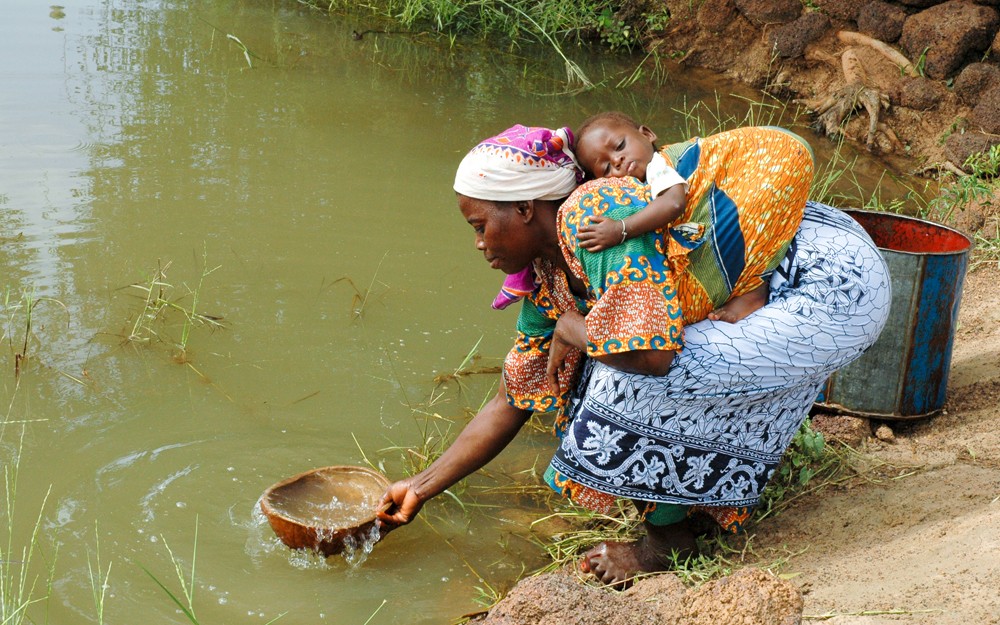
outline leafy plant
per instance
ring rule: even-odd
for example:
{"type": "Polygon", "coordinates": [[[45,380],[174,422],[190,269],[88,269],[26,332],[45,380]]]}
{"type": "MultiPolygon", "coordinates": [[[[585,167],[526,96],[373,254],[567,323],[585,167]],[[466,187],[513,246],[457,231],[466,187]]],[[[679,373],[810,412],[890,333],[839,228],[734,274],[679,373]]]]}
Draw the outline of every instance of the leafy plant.
{"type": "Polygon", "coordinates": [[[617,17],[610,7],[605,7],[603,11],[598,15],[596,21],[600,34],[601,41],[612,50],[621,49],[631,49],[639,43],[634,32],[629,24],[617,17]]]}
{"type": "Polygon", "coordinates": [[[846,457],[853,451],[846,447],[842,452],[827,445],[822,433],[813,430],[810,419],[806,419],[792,440],[777,470],[762,494],[760,504],[756,510],[754,518],[756,522],[779,512],[800,496],[819,489],[840,479],[850,469],[846,457]]]}

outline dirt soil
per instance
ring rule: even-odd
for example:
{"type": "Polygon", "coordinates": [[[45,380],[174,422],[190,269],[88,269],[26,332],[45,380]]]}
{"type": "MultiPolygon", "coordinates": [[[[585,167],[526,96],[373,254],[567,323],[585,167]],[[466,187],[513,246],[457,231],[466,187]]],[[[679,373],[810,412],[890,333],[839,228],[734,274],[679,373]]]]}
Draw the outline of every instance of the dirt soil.
{"type": "Polygon", "coordinates": [[[907,624],[912,625],[1000,624],[1000,457],[1000,269],[983,268],[966,276],[944,414],[919,421],[884,422],[894,433],[893,443],[870,438],[859,449],[875,465],[886,463],[872,472],[871,479],[842,489],[826,489],[760,525],[751,544],[763,561],[787,555],[785,572],[804,594],[804,615],[839,614],[825,622],[837,625],[907,624]]]}
{"type": "MultiPolygon", "coordinates": [[[[839,625],[939,625],[1000,624],[1000,311],[1000,270],[996,262],[966,275],[944,413],[928,419],[874,423],[863,434],[878,430],[880,437],[866,436],[858,450],[873,468],[868,478],[841,488],[827,488],[757,526],[749,547],[764,564],[786,556],[783,572],[804,593],[804,618],[839,625]]],[[[948,152],[959,144],[948,136],[963,130],[956,124],[970,117],[971,107],[942,81],[909,78],[882,54],[865,45],[849,45],[836,36],[840,29],[857,30],[857,24],[832,21],[823,35],[813,35],[802,56],[776,64],[761,44],[769,28],[755,28],[740,19],[719,20],[714,34],[708,9],[723,15],[730,0],[707,0],[701,5],[676,1],[673,8],[702,6],[701,13],[673,32],[672,43],[687,50],[687,61],[817,108],[846,85],[844,54],[854,55],[863,67],[863,81],[889,97],[869,147],[896,171],[934,173],[949,171],[964,158],[948,152]],[[741,42],[740,46],[718,45],[719,36],[741,42]]],[[[1000,215],[1000,192],[957,213],[952,225],[970,234],[982,228],[994,237],[1000,215]]],[[[867,143],[871,119],[863,108],[851,115],[843,134],[860,145],[867,143]]]]}

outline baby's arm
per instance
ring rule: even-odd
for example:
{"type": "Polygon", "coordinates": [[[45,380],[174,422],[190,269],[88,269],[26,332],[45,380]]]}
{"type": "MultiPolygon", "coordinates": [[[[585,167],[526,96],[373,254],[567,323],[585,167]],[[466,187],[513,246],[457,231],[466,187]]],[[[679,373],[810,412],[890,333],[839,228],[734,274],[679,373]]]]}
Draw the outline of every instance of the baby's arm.
{"type": "Polygon", "coordinates": [[[582,225],[578,231],[578,239],[582,248],[590,252],[598,252],[620,244],[627,239],[642,235],[667,226],[678,218],[684,210],[686,202],[686,184],[676,184],[663,192],[638,212],[621,220],[617,220],[602,216],[591,217],[589,224],[582,225]]]}

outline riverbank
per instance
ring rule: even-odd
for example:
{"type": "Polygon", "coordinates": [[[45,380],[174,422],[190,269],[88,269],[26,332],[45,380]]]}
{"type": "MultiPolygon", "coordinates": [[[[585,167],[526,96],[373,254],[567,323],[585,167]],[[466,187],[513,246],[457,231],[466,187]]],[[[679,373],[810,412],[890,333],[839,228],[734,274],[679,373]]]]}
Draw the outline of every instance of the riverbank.
{"type": "MultiPolygon", "coordinates": [[[[983,252],[1000,241],[1000,196],[993,173],[977,178],[968,158],[1000,144],[1000,13],[990,3],[909,1],[895,2],[814,1],[816,10],[805,10],[801,2],[756,2],[745,0],[666,0],[672,17],[664,32],[648,45],[686,65],[703,67],[751,85],[785,101],[796,100],[815,112],[817,125],[831,136],[841,135],[881,158],[890,170],[938,179],[954,200],[954,209],[927,216],[961,229],[978,239],[977,266],[965,279],[945,412],[930,419],[855,423],[855,461],[863,466],[857,477],[798,498],[790,508],[752,528],[748,537],[734,541],[734,566],[770,568],[801,594],[800,604],[788,598],[787,587],[763,577],[742,588],[757,598],[773,585],[773,611],[743,612],[722,600],[709,605],[696,598],[683,599],[673,575],[659,586],[659,615],[649,611],[650,593],[639,593],[643,607],[628,603],[628,597],[575,590],[559,579],[520,585],[484,622],[514,624],[594,620],[624,624],[657,618],[662,622],[732,622],[736,613],[748,623],[818,620],[839,625],[957,625],[1000,622],[1000,573],[994,565],[1000,545],[993,530],[1000,521],[1000,316],[1000,265],[983,252]],[[582,604],[567,611],[567,596],[582,604]],[[559,602],[545,597],[559,588],[559,602]],[[698,617],[682,610],[697,606],[698,617]]],[[[725,600],[726,590],[713,587],[711,591],[725,600]]]]}

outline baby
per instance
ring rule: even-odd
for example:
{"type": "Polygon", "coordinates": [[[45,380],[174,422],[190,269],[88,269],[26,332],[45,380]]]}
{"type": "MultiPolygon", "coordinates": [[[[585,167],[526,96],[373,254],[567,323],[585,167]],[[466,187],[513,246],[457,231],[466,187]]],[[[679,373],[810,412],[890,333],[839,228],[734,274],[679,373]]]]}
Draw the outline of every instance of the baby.
{"type": "MultiPolygon", "coordinates": [[[[695,278],[714,290],[716,301],[725,300],[725,304],[714,310],[707,297],[701,297],[696,310],[684,310],[686,322],[706,318],[734,323],[765,305],[768,295],[766,280],[782,258],[800,222],[813,174],[813,153],[803,138],[777,127],[745,127],[656,149],[656,133],[621,112],[605,112],[593,116],[580,125],[575,144],[576,160],[590,178],[632,176],[649,184],[651,200],[645,207],[619,220],[597,215],[576,231],[581,248],[592,254],[621,244],[629,239],[658,231],[672,251],[669,255],[686,254],[709,238],[719,269],[717,276],[695,278]]],[[[530,268],[507,278],[493,308],[500,308],[531,292],[535,285],[530,268]]]]}

